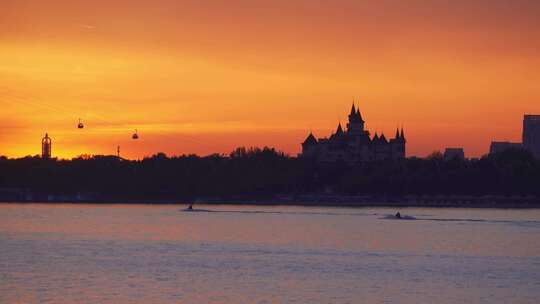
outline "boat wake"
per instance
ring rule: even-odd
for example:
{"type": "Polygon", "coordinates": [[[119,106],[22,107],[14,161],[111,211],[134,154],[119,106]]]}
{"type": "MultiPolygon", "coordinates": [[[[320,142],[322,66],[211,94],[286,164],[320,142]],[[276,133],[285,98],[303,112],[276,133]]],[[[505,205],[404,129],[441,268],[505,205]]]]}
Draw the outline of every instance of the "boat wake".
{"type": "Polygon", "coordinates": [[[417,220],[417,218],[412,216],[404,215],[400,217],[396,217],[395,215],[388,214],[383,217],[380,219],[395,220],[417,220]]]}
{"type": "Polygon", "coordinates": [[[184,208],[186,209],[182,209],[178,211],[185,212],[216,212],[216,211],[204,209],[194,209],[184,208]]]}
{"type": "Polygon", "coordinates": [[[327,212],[305,212],[283,211],[268,211],[246,210],[217,210],[197,209],[193,209],[186,208],[178,211],[185,212],[201,212],[224,213],[249,214],[271,214],[294,215],[319,215],[342,216],[369,216],[380,215],[377,213],[349,213],[327,212]]]}
{"type": "Polygon", "coordinates": [[[186,208],[179,210],[180,212],[199,213],[228,214],[240,214],[253,215],[257,214],[266,215],[279,215],[308,216],[312,215],[321,216],[359,216],[368,217],[375,216],[382,220],[392,220],[415,221],[445,222],[466,223],[483,223],[487,224],[492,223],[498,223],[540,228],[540,221],[534,220],[508,220],[486,219],[462,218],[441,218],[423,215],[419,217],[408,215],[401,215],[401,217],[397,217],[393,214],[369,213],[351,213],[329,212],[305,211],[274,211],[252,210],[225,210],[193,209],[186,208]]]}

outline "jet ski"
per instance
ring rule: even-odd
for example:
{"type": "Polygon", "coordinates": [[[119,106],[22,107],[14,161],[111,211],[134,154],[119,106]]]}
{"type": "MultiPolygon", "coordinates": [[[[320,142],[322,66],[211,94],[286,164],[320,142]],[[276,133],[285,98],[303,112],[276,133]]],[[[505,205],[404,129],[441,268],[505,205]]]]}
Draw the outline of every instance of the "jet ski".
{"type": "Polygon", "coordinates": [[[192,212],[196,210],[193,208],[193,203],[192,203],[186,208],[181,210],[187,212],[192,212]]]}
{"type": "Polygon", "coordinates": [[[186,208],[181,210],[183,212],[212,212],[212,210],[198,209],[193,208],[193,203],[191,204],[186,208]]]}
{"type": "Polygon", "coordinates": [[[391,215],[386,215],[382,218],[385,219],[402,220],[416,220],[416,218],[412,216],[402,215],[401,216],[400,212],[395,213],[397,214],[391,215]]]}

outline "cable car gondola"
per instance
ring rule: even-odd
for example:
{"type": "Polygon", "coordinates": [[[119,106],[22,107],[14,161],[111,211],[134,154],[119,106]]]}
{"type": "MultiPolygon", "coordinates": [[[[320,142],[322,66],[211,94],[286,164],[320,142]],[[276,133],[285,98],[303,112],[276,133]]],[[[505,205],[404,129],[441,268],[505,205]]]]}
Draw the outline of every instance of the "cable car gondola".
{"type": "Polygon", "coordinates": [[[82,123],[80,118],[79,117],[79,122],[77,127],[79,128],[77,129],[83,129],[84,127],[83,123],[82,123]]]}
{"type": "Polygon", "coordinates": [[[136,140],[136,139],[140,138],[139,137],[137,133],[137,130],[134,131],[136,132],[132,135],[132,139],[136,140]]]}

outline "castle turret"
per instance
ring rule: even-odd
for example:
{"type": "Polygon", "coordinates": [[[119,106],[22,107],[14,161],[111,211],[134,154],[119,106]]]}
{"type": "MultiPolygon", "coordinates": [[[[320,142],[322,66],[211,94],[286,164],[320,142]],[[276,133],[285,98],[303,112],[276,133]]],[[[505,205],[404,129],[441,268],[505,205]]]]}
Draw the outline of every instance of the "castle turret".
{"type": "Polygon", "coordinates": [[[363,123],[365,122],[362,117],[360,111],[358,107],[357,109],[356,116],[358,121],[362,122],[363,123]]]}
{"type": "Polygon", "coordinates": [[[313,156],[316,154],[317,150],[318,142],[314,135],[313,135],[311,131],[310,133],[307,138],[306,138],[302,144],[302,155],[305,156],[313,156]]]}
{"type": "Polygon", "coordinates": [[[364,121],[361,116],[359,109],[355,109],[354,102],[351,109],[351,112],[348,117],[349,121],[347,125],[347,131],[352,134],[362,134],[364,131],[364,121]]]}
{"type": "Polygon", "coordinates": [[[403,128],[401,128],[401,132],[398,128],[396,131],[396,137],[389,142],[392,146],[392,158],[398,159],[401,158],[405,158],[405,146],[406,142],[404,134],[403,128]]]}
{"type": "Polygon", "coordinates": [[[339,135],[343,134],[343,130],[341,124],[342,123],[338,123],[338,126],[335,134],[338,135],[339,135]]]}
{"type": "Polygon", "coordinates": [[[384,144],[388,143],[388,141],[385,136],[384,133],[381,133],[381,136],[379,137],[379,141],[384,144]]]}
{"type": "Polygon", "coordinates": [[[315,145],[317,144],[317,140],[314,135],[313,135],[311,131],[310,133],[303,143],[301,144],[304,146],[308,146],[315,145]]]}

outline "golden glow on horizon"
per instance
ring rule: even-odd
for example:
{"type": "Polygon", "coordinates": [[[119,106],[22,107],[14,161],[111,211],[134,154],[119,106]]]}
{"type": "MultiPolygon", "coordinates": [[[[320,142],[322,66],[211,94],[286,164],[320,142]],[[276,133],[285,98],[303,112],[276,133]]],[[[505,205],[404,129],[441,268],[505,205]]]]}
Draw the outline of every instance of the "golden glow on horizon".
{"type": "Polygon", "coordinates": [[[540,3],[533,1],[456,1],[449,3],[413,1],[406,4],[389,1],[257,1],[218,1],[206,6],[197,1],[188,2],[164,1],[154,3],[65,0],[52,3],[40,1],[6,1],[0,15],[0,155],[19,156],[39,154],[41,137],[48,131],[53,139],[53,156],[72,157],[81,154],[114,154],[118,144],[124,157],[137,158],[163,151],[169,154],[227,152],[238,146],[270,145],[295,155],[300,149],[300,143],[311,129],[319,137],[329,136],[339,121],[344,123],[353,97],[357,100],[369,130],[394,135],[396,125],[405,125],[408,155],[424,155],[447,146],[463,146],[467,154],[477,156],[487,152],[490,140],[520,141],[522,114],[540,112],[540,3]],[[129,137],[135,128],[139,130],[142,140],[134,141],[129,137]],[[79,116],[87,124],[84,130],[75,129],[79,116]]]}

